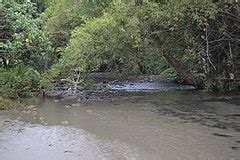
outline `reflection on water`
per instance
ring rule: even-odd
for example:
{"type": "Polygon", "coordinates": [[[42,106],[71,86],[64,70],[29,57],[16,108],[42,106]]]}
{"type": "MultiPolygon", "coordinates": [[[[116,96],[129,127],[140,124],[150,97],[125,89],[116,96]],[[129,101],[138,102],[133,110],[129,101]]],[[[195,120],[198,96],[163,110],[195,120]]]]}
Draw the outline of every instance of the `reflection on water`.
{"type": "Polygon", "coordinates": [[[240,124],[240,99],[238,94],[219,95],[206,93],[197,91],[173,91],[169,92],[156,92],[152,93],[140,92],[134,92],[122,93],[122,96],[117,100],[112,101],[108,100],[100,102],[80,102],[80,106],[72,105],[78,103],[77,99],[69,101],[61,99],[41,99],[37,98],[26,100],[26,103],[34,105],[23,111],[0,112],[0,121],[7,118],[13,120],[14,124],[8,125],[0,125],[0,153],[1,159],[7,160],[16,159],[17,156],[19,160],[34,159],[58,160],[65,159],[130,159],[183,160],[208,159],[215,160],[238,159],[240,156],[240,134],[239,130],[240,124]]]}

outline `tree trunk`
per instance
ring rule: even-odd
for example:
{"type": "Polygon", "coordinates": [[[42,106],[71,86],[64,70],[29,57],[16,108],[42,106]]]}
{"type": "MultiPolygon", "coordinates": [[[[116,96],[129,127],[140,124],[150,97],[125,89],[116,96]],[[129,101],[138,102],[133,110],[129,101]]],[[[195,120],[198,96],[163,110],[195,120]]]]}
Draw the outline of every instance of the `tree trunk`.
{"type": "MultiPolygon", "coordinates": [[[[202,77],[199,76],[199,74],[193,72],[188,70],[188,69],[175,58],[169,54],[168,55],[165,51],[161,51],[163,52],[161,53],[165,59],[177,72],[180,77],[186,84],[191,85],[197,88],[198,89],[202,89],[204,85],[204,81],[202,77]]],[[[160,40],[157,38],[153,38],[154,42],[160,47],[162,48],[162,46],[160,40]]]]}
{"type": "Polygon", "coordinates": [[[182,80],[187,84],[192,85],[197,88],[200,89],[202,89],[204,85],[204,83],[203,78],[198,75],[200,74],[194,73],[192,72],[187,69],[186,68],[186,67],[182,65],[184,64],[182,64],[172,56],[171,55],[166,53],[162,53],[163,56],[166,60],[177,72],[182,80]]]}

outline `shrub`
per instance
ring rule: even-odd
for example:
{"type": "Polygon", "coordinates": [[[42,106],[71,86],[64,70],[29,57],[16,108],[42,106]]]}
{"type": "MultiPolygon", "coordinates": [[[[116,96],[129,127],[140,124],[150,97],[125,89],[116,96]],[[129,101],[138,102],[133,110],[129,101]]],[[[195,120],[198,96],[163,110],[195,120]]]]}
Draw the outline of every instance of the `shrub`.
{"type": "Polygon", "coordinates": [[[142,64],[143,67],[147,60],[152,61],[151,57],[160,57],[156,55],[156,48],[150,44],[148,40],[143,37],[141,37],[141,33],[139,27],[140,22],[138,18],[135,13],[136,8],[125,4],[120,4],[116,5],[112,5],[103,16],[86,21],[86,23],[81,26],[76,28],[72,33],[72,35],[69,44],[63,54],[59,64],[62,68],[66,68],[67,71],[71,71],[70,68],[75,68],[82,72],[93,72],[98,71],[105,65],[105,71],[117,71],[129,74],[139,73],[142,64]]]}
{"type": "Polygon", "coordinates": [[[6,18],[9,22],[12,33],[12,37],[6,43],[2,44],[4,49],[8,52],[8,55],[10,62],[9,66],[14,66],[20,63],[30,66],[40,72],[44,72],[44,71],[48,66],[48,62],[50,61],[50,57],[52,50],[51,44],[46,33],[42,31],[42,23],[38,16],[36,5],[32,3],[25,3],[21,4],[13,3],[8,3],[5,8],[6,18]]]}
{"type": "Polygon", "coordinates": [[[47,10],[43,13],[41,17],[45,23],[44,28],[50,35],[51,41],[52,41],[55,48],[60,47],[65,47],[67,44],[69,40],[72,29],[73,30],[77,27],[82,25],[86,21],[95,17],[100,17],[104,12],[105,7],[108,5],[108,2],[103,1],[103,2],[97,4],[93,2],[86,2],[78,1],[60,0],[62,1],[57,1],[51,4],[47,10]]]}
{"type": "Polygon", "coordinates": [[[7,70],[7,69],[0,68],[0,83],[1,89],[0,91],[1,95],[6,95],[9,97],[14,98],[18,98],[23,97],[30,96],[33,91],[36,91],[40,89],[39,83],[40,79],[40,75],[37,71],[30,67],[22,64],[19,64],[14,67],[10,69],[7,70]]]}

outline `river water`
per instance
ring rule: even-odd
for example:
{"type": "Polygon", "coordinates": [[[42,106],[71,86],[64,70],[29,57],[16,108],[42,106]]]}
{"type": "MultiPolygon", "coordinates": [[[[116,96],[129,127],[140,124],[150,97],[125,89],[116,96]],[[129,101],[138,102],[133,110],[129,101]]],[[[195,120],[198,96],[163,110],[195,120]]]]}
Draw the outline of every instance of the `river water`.
{"type": "Polygon", "coordinates": [[[204,92],[191,90],[171,90],[169,91],[161,91],[145,92],[147,91],[124,92],[116,99],[108,99],[96,102],[92,101],[79,103],[78,99],[69,101],[62,99],[52,99],[35,98],[24,100],[28,107],[23,110],[0,111],[0,131],[0,160],[7,160],[99,160],[141,159],[146,160],[238,160],[240,156],[240,95],[236,93],[234,94],[208,94],[204,92]],[[72,105],[76,103],[80,105],[72,105]]]}

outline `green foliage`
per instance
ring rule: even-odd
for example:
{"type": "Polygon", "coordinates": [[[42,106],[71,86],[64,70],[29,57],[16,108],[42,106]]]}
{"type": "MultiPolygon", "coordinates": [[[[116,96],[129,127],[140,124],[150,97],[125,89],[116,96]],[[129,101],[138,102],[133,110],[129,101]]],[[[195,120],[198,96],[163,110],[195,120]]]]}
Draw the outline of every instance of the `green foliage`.
{"type": "Polygon", "coordinates": [[[178,78],[176,70],[173,68],[167,68],[166,70],[162,71],[160,75],[162,76],[160,77],[167,78],[173,79],[173,80],[178,78]]]}
{"type": "Polygon", "coordinates": [[[38,71],[43,72],[46,68],[48,64],[50,53],[51,55],[52,49],[51,44],[46,33],[41,30],[42,23],[38,16],[37,12],[36,7],[33,3],[24,3],[22,4],[13,3],[9,4],[6,4],[5,11],[7,20],[9,21],[12,34],[12,38],[10,40],[3,44],[4,49],[8,52],[8,56],[10,60],[10,65],[13,66],[17,64],[22,63],[26,65],[29,65],[38,71]]]}
{"type": "Polygon", "coordinates": [[[58,67],[71,72],[71,68],[76,69],[82,72],[89,72],[98,71],[103,65],[109,71],[118,71],[126,73],[139,73],[139,70],[145,73],[151,73],[156,74],[164,71],[170,75],[176,77],[176,72],[171,71],[173,69],[165,70],[169,68],[162,59],[162,54],[170,54],[177,59],[189,70],[205,75],[206,80],[210,79],[214,81],[214,77],[229,78],[226,73],[231,73],[236,77],[238,70],[236,65],[234,67],[228,64],[236,64],[238,59],[239,41],[239,23],[236,6],[235,4],[222,5],[209,2],[196,2],[192,3],[183,1],[182,3],[167,3],[163,5],[159,5],[155,3],[148,3],[136,7],[128,4],[112,4],[102,16],[92,19],[87,20],[73,31],[69,44],[63,54],[58,67]],[[202,54],[208,54],[204,62],[202,60],[202,54]],[[204,63],[208,63],[208,73],[206,70],[204,63]],[[224,48],[218,48],[223,44],[224,48]],[[156,38],[159,43],[156,44],[156,38]]]}
{"type": "Polygon", "coordinates": [[[15,96],[23,96],[32,91],[37,90],[42,87],[49,88],[51,80],[57,76],[72,76],[77,73],[80,73],[82,79],[87,73],[92,72],[105,71],[118,72],[126,74],[160,74],[165,77],[169,76],[176,78],[179,74],[177,68],[169,65],[166,55],[169,55],[180,62],[186,72],[198,73],[205,78],[206,89],[211,90],[230,90],[238,88],[237,81],[240,75],[239,58],[240,43],[239,39],[240,31],[240,23],[238,9],[236,4],[220,4],[207,1],[197,1],[184,0],[178,1],[166,0],[149,3],[138,3],[130,0],[122,1],[114,1],[110,0],[102,1],[88,1],[76,0],[72,1],[66,0],[41,0],[41,4],[48,7],[39,19],[39,17],[36,5],[32,3],[26,3],[18,4],[14,3],[6,5],[6,16],[10,23],[11,29],[13,33],[12,38],[8,42],[0,45],[9,53],[9,70],[5,69],[1,69],[1,73],[5,75],[1,82],[4,90],[10,89],[9,93],[15,93],[12,91],[17,90],[15,96]],[[53,64],[52,70],[45,72],[46,68],[53,64]],[[54,52],[51,46],[53,43],[54,52]],[[28,83],[24,84],[27,78],[28,83]]]}
{"type": "Polygon", "coordinates": [[[147,34],[157,40],[157,44],[160,48],[160,52],[170,54],[184,64],[188,70],[205,75],[206,80],[206,84],[213,84],[216,88],[216,90],[230,90],[238,88],[232,84],[239,80],[239,54],[238,50],[240,45],[239,40],[240,27],[240,22],[236,4],[216,4],[209,2],[185,3],[167,4],[159,7],[146,5],[144,9],[140,13],[142,20],[143,30],[145,30],[147,34]]]}
{"type": "Polygon", "coordinates": [[[39,84],[42,78],[41,75],[49,67],[49,63],[52,57],[51,56],[52,50],[51,44],[46,33],[42,31],[42,23],[39,17],[35,3],[23,3],[19,4],[15,3],[6,3],[4,9],[5,17],[8,22],[11,33],[11,37],[5,42],[0,45],[7,53],[6,59],[9,63],[5,66],[0,66],[0,93],[10,98],[16,98],[30,96],[34,91],[38,91],[43,87],[39,84]]]}
{"type": "Polygon", "coordinates": [[[40,78],[40,74],[35,70],[28,66],[27,66],[20,64],[18,65],[15,66],[15,67],[8,70],[6,69],[0,68],[0,84],[1,88],[0,92],[2,95],[6,95],[9,97],[15,98],[18,97],[23,97],[30,96],[32,91],[37,90],[40,88],[39,84],[40,78]]]}
{"type": "Polygon", "coordinates": [[[62,48],[66,46],[69,40],[71,31],[75,29],[75,27],[81,26],[86,21],[95,17],[100,17],[104,12],[104,10],[108,3],[104,1],[98,4],[96,4],[92,2],[86,2],[84,3],[80,0],[73,1],[65,0],[59,0],[51,4],[50,6],[41,17],[45,23],[45,30],[49,33],[51,41],[56,49],[55,53],[61,52],[62,48]]]}
{"type": "Polygon", "coordinates": [[[139,67],[144,66],[144,63],[148,61],[154,61],[150,57],[160,58],[161,56],[155,54],[157,49],[153,46],[149,45],[149,40],[141,37],[141,32],[139,28],[140,21],[135,13],[136,8],[125,4],[119,4],[117,5],[112,5],[104,15],[100,17],[89,20],[83,25],[75,29],[72,33],[71,39],[69,44],[65,51],[59,64],[61,68],[66,68],[67,71],[72,71],[68,68],[75,68],[82,72],[92,72],[97,71],[103,66],[105,66],[105,70],[110,71],[117,71],[130,74],[139,73],[139,67]]]}

